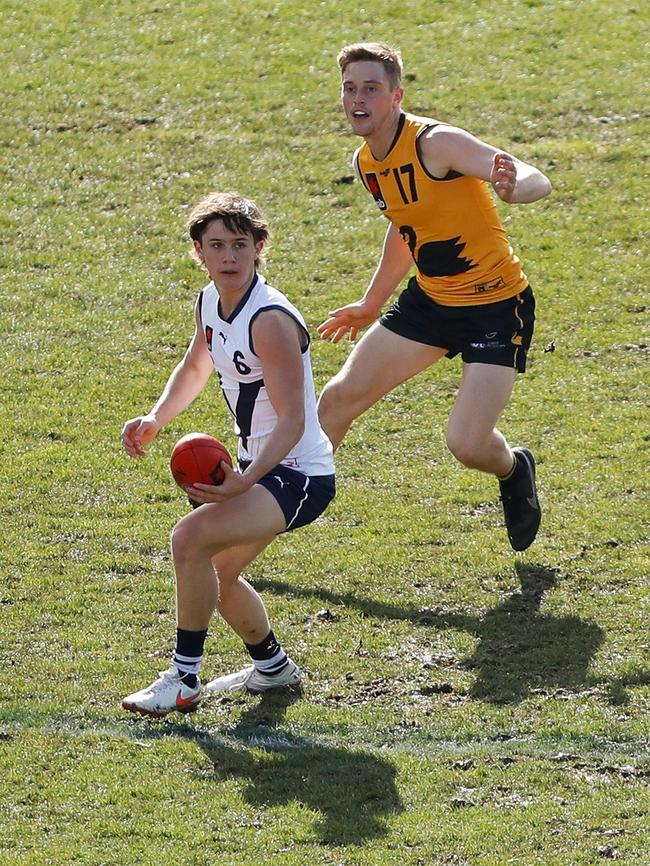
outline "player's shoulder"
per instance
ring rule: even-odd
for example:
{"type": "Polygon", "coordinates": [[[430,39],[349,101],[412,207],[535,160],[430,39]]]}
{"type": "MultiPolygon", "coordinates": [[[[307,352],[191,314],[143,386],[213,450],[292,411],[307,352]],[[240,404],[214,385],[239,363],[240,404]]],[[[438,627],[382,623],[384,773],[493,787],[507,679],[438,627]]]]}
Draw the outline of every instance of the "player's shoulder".
{"type": "Polygon", "coordinates": [[[288,322],[292,321],[298,325],[301,332],[308,333],[308,329],[303,315],[293,302],[281,291],[266,282],[264,278],[260,278],[256,302],[250,316],[250,327],[257,326],[262,323],[265,328],[285,328],[288,322]]]}
{"type": "Polygon", "coordinates": [[[198,295],[198,299],[207,297],[212,294],[216,294],[217,290],[215,285],[213,281],[210,281],[201,289],[198,295]]]}
{"type": "Polygon", "coordinates": [[[418,149],[430,147],[435,142],[437,147],[448,145],[452,147],[454,142],[464,131],[446,122],[429,116],[406,114],[406,126],[410,131],[411,135],[417,144],[418,149]]]}
{"type": "Polygon", "coordinates": [[[214,307],[216,309],[217,290],[214,282],[210,281],[201,289],[196,297],[194,308],[195,314],[199,319],[203,319],[205,310],[209,310],[214,307]]]}
{"type": "Polygon", "coordinates": [[[421,128],[417,138],[419,151],[424,157],[445,154],[452,158],[457,149],[473,138],[466,130],[446,122],[432,120],[430,124],[421,128]]]}
{"type": "Polygon", "coordinates": [[[301,314],[295,305],[285,293],[267,282],[264,277],[259,276],[255,289],[255,297],[254,308],[257,313],[276,310],[280,312],[287,312],[297,317],[301,318],[301,314]]]}
{"type": "Polygon", "coordinates": [[[436,139],[438,142],[444,139],[452,142],[456,140],[471,138],[471,134],[466,130],[460,127],[445,121],[435,120],[430,120],[429,124],[422,129],[421,134],[423,138],[436,139]]]}
{"type": "Polygon", "coordinates": [[[427,127],[428,126],[437,124],[441,122],[432,116],[416,114],[411,112],[405,112],[404,115],[406,123],[410,125],[427,127]]]}
{"type": "Polygon", "coordinates": [[[254,298],[256,307],[291,304],[286,295],[282,291],[266,281],[262,275],[258,275],[258,279],[254,289],[254,298]]]}
{"type": "Polygon", "coordinates": [[[440,120],[432,116],[416,114],[408,112],[403,112],[403,126],[413,131],[416,135],[420,135],[428,131],[445,124],[440,120]]]}

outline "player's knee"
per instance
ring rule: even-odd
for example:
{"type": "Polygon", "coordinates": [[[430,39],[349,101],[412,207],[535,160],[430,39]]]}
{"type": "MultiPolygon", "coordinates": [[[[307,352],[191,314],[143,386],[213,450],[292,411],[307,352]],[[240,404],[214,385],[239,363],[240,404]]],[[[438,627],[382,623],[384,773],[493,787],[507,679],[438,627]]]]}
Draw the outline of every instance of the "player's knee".
{"type": "Polygon", "coordinates": [[[230,567],[222,567],[217,570],[215,566],[215,568],[219,582],[220,594],[229,594],[236,583],[241,573],[241,569],[238,569],[230,567]]]}
{"type": "Polygon", "coordinates": [[[321,426],[327,420],[334,411],[336,407],[337,398],[336,393],[336,387],[334,380],[330,380],[323,389],[318,400],[318,413],[321,426]]]}
{"type": "Polygon", "coordinates": [[[189,525],[187,519],[183,519],[173,528],[171,536],[171,547],[173,560],[176,565],[180,565],[192,558],[196,551],[196,538],[189,525]]]}
{"type": "Polygon", "coordinates": [[[465,434],[461,431],[451,430],[447,430],[447,446],[455,458],[463,465],[467,468],[481,468],[483,461],[483,452],[482,443],[477,442],[465,434]]]}
{"type": "Polygon", "coordinates": [[[336,376],[326,384],[319,398],[318,407],[319,420],[325,430],[329,421],[336,422],[344,418],[354,417],[356,404],[359,397],[349,383],[342,378],[336,376]]]}
{"type": "Polygon", "coordinates": [[[319,423],[328,436],[337,423],[338,412],[337,409],[337,400],[336,389],[332,382],[329,382],[322,391],[318,401],[318,411],[319,423]]]}
{"type": "Polygon", "coordinates": [[[330,381],[321,394],[318,404],[318,411],[319,423],[335,449],[339,446],[346,432],[356,415],[350,404],[345,402],[338,385],[330,381]]]}

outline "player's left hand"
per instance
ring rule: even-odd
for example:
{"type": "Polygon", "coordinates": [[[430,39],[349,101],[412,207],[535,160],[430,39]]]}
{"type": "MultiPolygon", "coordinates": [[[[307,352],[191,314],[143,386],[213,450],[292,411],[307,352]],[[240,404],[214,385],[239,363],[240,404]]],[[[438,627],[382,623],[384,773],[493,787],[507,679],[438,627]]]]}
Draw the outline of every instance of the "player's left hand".
{"type": "Polygon", "coordinates": [[[371,305],[369,301],[365,298],[331,311],[327,320],[320,324],[317,329],[320,337],[333,343],[337,343],[347,334],[351,341],[355,341],[359,331],[375,321],[380,311],[376,306],[371,305]]]}
{"type": "Polygon", "coordinates": [[[490,175],[490,181],[496,193],[503,202],[511,202],[513,197],[517,179],[517,171],[514,159],[510,155],[500,152],[494,155],[492,169],[490,175]]]}
{"type": "Polygon", "coordinates": [[[241,473],[237,472],[224,461],[220,464],[225,476],[223,482],[218,486],[199,483],[192,485],[183,485],[191,501],[201,504],[222,502],[240,495],[250,489],[252,485],[241,473]]]}

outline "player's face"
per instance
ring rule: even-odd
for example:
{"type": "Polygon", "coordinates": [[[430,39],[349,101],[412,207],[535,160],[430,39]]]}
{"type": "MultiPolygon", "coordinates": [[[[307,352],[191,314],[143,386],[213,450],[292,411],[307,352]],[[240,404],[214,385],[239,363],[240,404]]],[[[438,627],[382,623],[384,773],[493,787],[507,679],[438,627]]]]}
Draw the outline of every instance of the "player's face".
{"type": "Polygon", "coordinates": [[[252,281],[256,267],[256,260],[264,245],[262,240],[256,244],[252,235],[235,233],[228,230],[221,219],[213,219],[206,226],[200,241],[194,241],[195,250],[218,289],[229,291],[238,291],[247,289],[252,281]]]}
{"type": "Polygon", "coordinates": [[[399,87],[392,89],[386,72],[381,63],[374,61],[357,61],[349,64],[343,72],[341,89],[343,108],[354,133],[367,138],[393,128],[399,115],[401,102],[403,97],[403,89],[399,87]]]}

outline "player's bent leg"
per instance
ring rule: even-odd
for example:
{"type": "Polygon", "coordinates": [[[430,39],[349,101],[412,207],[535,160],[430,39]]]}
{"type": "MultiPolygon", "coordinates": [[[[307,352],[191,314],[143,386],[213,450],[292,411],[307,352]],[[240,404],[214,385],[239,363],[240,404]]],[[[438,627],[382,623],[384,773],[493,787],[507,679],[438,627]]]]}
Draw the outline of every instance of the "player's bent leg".
{"type": "Polygon", "coordinates": [[[219,590],[217,608],[220,615],[246,644],[255,644],[262,640],[270,631],[270,624],[263,601],[257,592],[241,575],[243,571],[273,539],[275,535],[259,542],[227,549],[215,555],[211,560],[217,575],[219,590]]]}
{"type": "Polygon", "coordinates": [[[221,616],[240,637],[249,649],[264,645],[261,655],[272,659],[266,663],[280,668],[271,675],[251,664],[232,674],[223,675],[207,683],[205,690],[207,694],[245,690],[254,693],[288,686],[295,687],[300,684],[302,677],[301,671],[275,640],[263,601],[256,591],[241,575],[243,568],[256,557],[271,539],[266,541],[238,548],[228,549],[214,556],[212,561],[219,578],[219,596],[218,609],[221,616]]]}
{"type": "MultiPolygon", "coordinates": [[[[175,529],[172,542],[177,579],[177,622],[180,628],[190,631],[206,630],[218,600],[217,572],[221,569],[225,583],[234,582],[241,571],[286,525],[286,520],[274,497],[264,488],[256,484],[250,491],[235,499],[219,505],[205,505],[183,518],[175,529]]],[[[173,662],[167,671],[162,672],[150,685],[124,698],[122,704],[125,709],[138,714],[159,718],[173,711],[185,713],[196,711],[201,699],[201,682],[189,686],[173,662]]],[[[266,612],[259,596],[252,590],[239,599],[240,611],[238,615],[239,628],[245,632],[249,628],[253,638],[269,624],[266,612]]]]}
{"type": "Polygon", "coordinates": [[[285,517],[275,497],[263,485],[255,484],[252,488],[237,496],[220,503],[208,503],[185,515],[178,523],[172,532],[172,550],[181,559],[198,551],[211,557],[226,549],[248,546],[263,542],[267,543],[286,528],[285,517]]]}
{"type": "Polygon", "coordinates": [[[453,455],[466,467],[504,476],[512,469],[513,455],[504,437],[495,427],[498,419],[510,398],[517,374],[514,369],[495,365],[473,363],[464,365],[463,376],[447,426],[447,444],[453,455]]]}
{"type": "Polygon", "coordinates": [[[229,548],[260,544],[264,545],[287,526],[284,514],[272,494],[260,485],[255,485],[245,493],[223,503],[204,505],[184,517],[175,527],[172,536],[172,552],[176,574],[178,627],[190,630],[206,629],[218,601],[218,583],[211,557],[229,548]]]}
{"type": "Polygon", "coordinates": [[[521,551],[530,546],[536,536],[541,520],[541,508],[536,490],[535,461],[531,452],[522,448],[511,449],[503,436],[496,428],[498,418],[509,400],[517,371],[496,365],[466,364],[458,396],[449,420],[447,439],[451,452],[466,466],[495,474],[499,479],[501,498],[509,541],[514,550],[521,551]]]}
{"type": "Polygon", "coordinates": [[[433,364],[446,354],[447,350],[412,341],[389,330],[376,322],[366,333],[355,347],[339,372],[328,382],[320,396],[318,407],[320,423],[336,449],[339,445],[353,421],[395,387],[433,364]]]}

